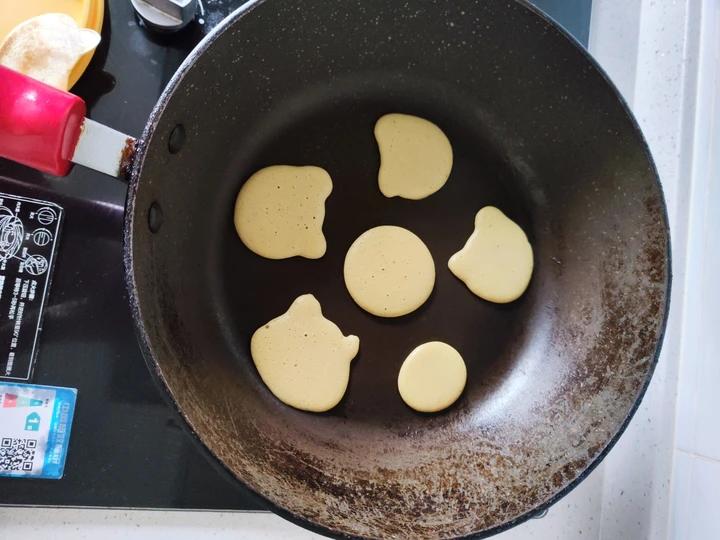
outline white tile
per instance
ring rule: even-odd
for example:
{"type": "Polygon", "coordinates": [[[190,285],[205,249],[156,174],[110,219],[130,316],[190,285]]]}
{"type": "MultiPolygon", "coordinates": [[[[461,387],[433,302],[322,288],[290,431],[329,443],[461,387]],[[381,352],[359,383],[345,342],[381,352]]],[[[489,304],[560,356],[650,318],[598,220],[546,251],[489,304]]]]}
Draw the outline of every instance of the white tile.
{"type": "Polygon", "coordinates": [[[716,414],[720,409],[720,285],[717,274],[720,267],[720,152],[720,4],[715,0],[703,0],[702,26],[699,33],[704,46],[699,61],[698,96],[698,113],[696,117],[695,132],[693,180],[688,237],[687,266],[682,355],[679,377],[676,446],[686,451],[720,460],[720,431],[716,414]]]}
{"type": "Polygon", "coordinates": [[[671,522],[671,535],[670,540],[712,540],[720,538],[720,509],[718,505],[720,501],[720,462],[678,451],[675,458],[675,468],[673,498],[673,518],[671,522]]]}

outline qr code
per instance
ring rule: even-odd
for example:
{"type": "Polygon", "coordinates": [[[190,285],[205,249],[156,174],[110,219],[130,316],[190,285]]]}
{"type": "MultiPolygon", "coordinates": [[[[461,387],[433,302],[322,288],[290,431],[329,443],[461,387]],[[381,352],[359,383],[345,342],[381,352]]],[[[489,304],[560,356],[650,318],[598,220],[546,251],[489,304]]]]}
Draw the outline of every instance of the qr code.
{"type": "Polygon", "coordinates": [[[37,445],[37,439],[11,438],[4,437],[0,441],[0,471],[31,471],[37,445]]]}

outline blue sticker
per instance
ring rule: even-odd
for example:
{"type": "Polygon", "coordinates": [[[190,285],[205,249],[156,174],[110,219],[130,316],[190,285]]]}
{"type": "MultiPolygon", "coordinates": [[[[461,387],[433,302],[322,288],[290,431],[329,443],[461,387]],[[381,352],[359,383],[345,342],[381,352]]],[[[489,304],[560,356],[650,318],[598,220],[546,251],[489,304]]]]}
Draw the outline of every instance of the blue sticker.
{"type": "Polygon", "coordinates": [[[46,386],[0,382],[0,476],[57,479],[62,478],[66,458],[77,394],[77,389],[46,386]]]}

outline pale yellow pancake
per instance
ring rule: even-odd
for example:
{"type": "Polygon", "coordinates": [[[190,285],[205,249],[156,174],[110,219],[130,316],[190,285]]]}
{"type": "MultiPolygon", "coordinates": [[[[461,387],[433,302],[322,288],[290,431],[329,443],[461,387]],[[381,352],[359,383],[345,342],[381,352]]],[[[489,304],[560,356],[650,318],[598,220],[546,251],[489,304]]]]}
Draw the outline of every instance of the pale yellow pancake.
{"type": "Polygon", "coordinates": [[[351,361],[358,354],[360,340],[355,335],[344,336],[337,326],[323,316],[320,304],[313,295],[307,294],[299,297],[293,302],[288,311],[259,328],[251,337],[251,356],[263,381],[274,395],[285,404],[305,411],[322,412],[331,409],[342,399],[348,385],[351,361]]]}
{"type": "Polygon", "coordinates": [[[472,292],[483,299],[498,303],[512,302],[521,296],[528,287],[533,269],[533,250],[523,230],[495,207],[489,206],[480,209],[475,218],[475,229],[463,248],[449,259],[448,265],[453,274],[463,281],[472,292]]]}
{"type": "Polygon", "coordinates": [[[381,158],[381,163],[378,175],[379,190],[387,197],[399,196],[403,198],[416,200],[425,198],[440,190],[448,179],[453,165],[453,153],[449,140],[440,128],[428,120],[419,117],[403,114],[394,113],[385,115],[377,121],[374,131],[381,158]]]}
{"type": "Polygon", "coordinates": [[[351,296],[359,306],[372,314],[383,317],[398,317],[414,311],[426,301],[433,290],[435,278],[435,268],[431,254],[421,239],[407,229],[395,226],[379,226],[367,231],[357,238],[347,252],[344,264],[344,275],[346,286],[351,296]]]}
{"type": "Polygon", "coordinates": [[[402,365],[398,376],[398,390],[404,402],[412,408],[420,412],[438,412],[452,405],[461,394],[466,384],[467,374],[465,363],[458,351],[446,343],[435,341],[422,344],[413,350],[408,356],[402,365]]]}
{"type": "Polygon", "coordinates": [[[236,199],[234,221],[237,233],[244,244],[256,254],[271,259],[282,259],[298,256],[313,259],[321,258],[326,252],[326,242],[322,229],[325,213],[325,202],[332,190],[332,181],[328,173],[320,167],[276,165],[264,168],[253,174],[243,185],[236,199]]]}

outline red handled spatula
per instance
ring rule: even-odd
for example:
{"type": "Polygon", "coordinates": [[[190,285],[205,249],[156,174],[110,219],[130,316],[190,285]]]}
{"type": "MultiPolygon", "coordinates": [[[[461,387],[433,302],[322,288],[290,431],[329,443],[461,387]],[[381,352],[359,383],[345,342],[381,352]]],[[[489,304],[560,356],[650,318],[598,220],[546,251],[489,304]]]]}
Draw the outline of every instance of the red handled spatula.
{"type": "Polygon", "coordinates": [[[54,175],[65,176],[74,162],[113,176],[119,176],[125,173],[133,155],[135,139],[85,117],[86,107],[82,99],[74,95],[47,85],[0,65],[0,156],[54,175]]]}

